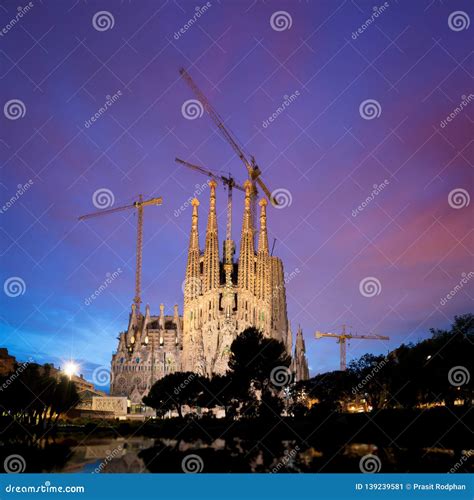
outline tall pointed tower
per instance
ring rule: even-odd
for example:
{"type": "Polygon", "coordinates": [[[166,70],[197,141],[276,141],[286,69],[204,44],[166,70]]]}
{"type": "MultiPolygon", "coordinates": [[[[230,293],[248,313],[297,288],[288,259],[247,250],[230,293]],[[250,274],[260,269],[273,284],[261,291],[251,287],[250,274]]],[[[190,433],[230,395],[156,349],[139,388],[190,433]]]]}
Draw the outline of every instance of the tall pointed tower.
{"type": "Polygon", "coordinates": [[[295,375],[295,380],[296,382],[309,379],[309,371],[305,351],[305,344],[302,330],[300,326],[298,327],[295,344],[295,349],[292,364],[293,371],[295,375]]]}
{"type": "Polygon", "coordinates": [[[183,371],[198,371],[201,363],[202,353],[202,338],[200,330],[200,319],[199,300],[202,290],[202,282],[200,270],[200,254],[198,224],[198,210],[199,202],[195,197],[192,201],[193,212],[192,213],[192,221],[184,286],[183,332],[181,364],[183,371]]]}

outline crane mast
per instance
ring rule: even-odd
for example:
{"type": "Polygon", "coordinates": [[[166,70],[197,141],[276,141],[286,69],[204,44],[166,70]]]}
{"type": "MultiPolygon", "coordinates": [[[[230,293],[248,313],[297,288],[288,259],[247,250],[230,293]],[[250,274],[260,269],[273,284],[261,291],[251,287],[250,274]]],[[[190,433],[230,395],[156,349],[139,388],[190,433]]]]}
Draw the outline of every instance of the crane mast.
{"type": "Polygon", "coordinates": [[[133,208],[137,210],[137,230],[136,253],[135,289],[135,295],[133,300],[136,307],[137,315],[140,311],[141,297],[142,261],[143,235],[144,207],[152,205],[162,205],[162,197],[153,198],[144,201],[142,195],[139,195],[138,201],[134,202],[133,204],[114,208],[106,210],[102,210],[88,214],[79,217],[78,220],[85,220],[99,216],[106,215],[133,208]]]}
{"type": "Polygon", "coordinates": [[[207,98],[184,68],[180,68],[179,72],[181,76],[189,86],[193,92],[213,121],[225,139],[229,144],[245,166],[252,185],[251,194],[251,209],[252,227],[254,231],[254,243],[256,234],[255,226],[257,207],[256,208],[258,194],[257,183],[274,206],[278,205],[277,201],[273,196],[261,178],[261,171],[255,161],[254,156],[249,160],[235,138],[225,126],[223,120],[218,113],[213,107],[207,98]]]}
{"type": "Polygon", "coordinates": [[[336,333],[315,331],[315,338],[318,339],[325,337],[336,338],[339,344],[340,348],[340,370],[345,371],[347,367],[346,359],[347,349],[347,341],[351,339],[381,340],[389,340],[389,337],[385,336],[377,335],[359,335],[348,333],[346,333],[346,327],[344,324],[342,328],[342,333],[336,333]]]}

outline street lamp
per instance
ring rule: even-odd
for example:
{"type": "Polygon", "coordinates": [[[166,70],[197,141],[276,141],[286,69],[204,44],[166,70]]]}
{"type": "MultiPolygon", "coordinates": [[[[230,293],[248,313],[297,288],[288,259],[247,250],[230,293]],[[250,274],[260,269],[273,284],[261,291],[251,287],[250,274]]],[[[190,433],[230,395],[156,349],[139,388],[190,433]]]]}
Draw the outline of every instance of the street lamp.
{"type": "Polygon", "coordinates": [[[70,361],[65,363],[63,371],[70,379],[79,372],[79,365],[73,361],[70,361]]]}

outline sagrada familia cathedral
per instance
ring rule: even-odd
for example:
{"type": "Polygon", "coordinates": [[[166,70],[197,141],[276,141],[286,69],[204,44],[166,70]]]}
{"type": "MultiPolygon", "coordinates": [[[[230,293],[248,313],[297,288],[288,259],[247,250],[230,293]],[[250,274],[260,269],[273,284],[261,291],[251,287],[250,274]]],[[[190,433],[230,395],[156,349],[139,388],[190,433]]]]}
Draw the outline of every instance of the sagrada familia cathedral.
{"type": "Polygon", "coordinates": [[[133,303],[127,331],[120,333],[117,351],[112,358],[111,396],[128,396],[133,404],[139,404],[155,381],[170,373],[177,371],[190,371],[209,376],[226,373],[231,343],[238,334],[248,327],[256,327],[267,337],[273,338],[283,343],[292,359],[291,369],[297,381],[309,378],[309,374],[302,331],[298,328],[294,349],[291,329],[287,315],[284,268],[282,261],[269,253],[267,230],[266,198],[260,201],[259,228],[257,249],[254,248],[254,229],[251,202],[252,185],[250,181],[245,182],[245,202],[238,261],[234,262],[235,243],[229,239],[225,239],[223,260],[220,259],[216,207],[216,182],[212,180],[210,184],[210,207],[208,216],[204,252],[200,250],[198,225],[199,217],[199,202],[196,198],[192,200],[192,220],[184,288],[184,309],[181,317],[176,304],[172,315],[165,315],[164,304],[160,305],[160,316],[152,316],[148,304],[143,316],[133,303]]]}

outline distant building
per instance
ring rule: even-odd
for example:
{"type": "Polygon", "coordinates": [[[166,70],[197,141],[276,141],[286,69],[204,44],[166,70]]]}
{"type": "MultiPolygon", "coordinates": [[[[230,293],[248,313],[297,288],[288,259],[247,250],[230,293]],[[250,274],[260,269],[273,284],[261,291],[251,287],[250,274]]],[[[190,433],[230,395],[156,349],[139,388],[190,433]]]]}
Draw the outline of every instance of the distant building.
{"type": "MultiPolygon", "coordinates": [[[[204,251],[200,250],[198,226],[198,199],[192,199],[193,211],[184,288],[184,302],[183,317],[178,314],[178,306],[174,306],[173,316],[167,316],[164,312],[164,304],[160,305],[160,316],[152,316],[148,304],[143,316],[133,304],[127,331],[120,334],[117,350],[112,359],[111,396],[128,396],[133,405],[139,405],[155,381],[170,373],[177,371],[190,371],[205,375],[222,374],[227,370],[230,345],[237,335],[248,327],[256,327],[267,337],[275,339],[283,343],[288,354],[292,355],[292,336],[287,314],[285,278],[282,260],[269,254],[267,230],[266,199],[260,201],[260,220],[257,249],[254,245],[254,226],[251,208],[251,182],[245,182],[245,202],[238,261],[234,262],[235,243],[231,240],[225,240],[222,260],[220,259],[216,207],[216,182],[210,181],[210,208],[208,216],[204,251]]],[[[292,367],[297,380],[306,379],[309,375],[305,356],[302,332],[298,330],[292,367]]]]}
{"type": "Polygon", "coordinates": [[[14,371],[16,363],[16,357],[9,355],[7,348],[0,348],[0,376],[5,376],[9,374],[14,371]]]}

